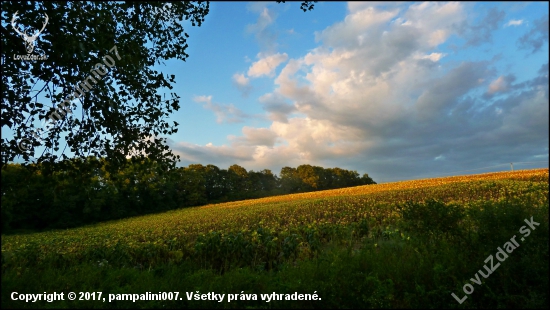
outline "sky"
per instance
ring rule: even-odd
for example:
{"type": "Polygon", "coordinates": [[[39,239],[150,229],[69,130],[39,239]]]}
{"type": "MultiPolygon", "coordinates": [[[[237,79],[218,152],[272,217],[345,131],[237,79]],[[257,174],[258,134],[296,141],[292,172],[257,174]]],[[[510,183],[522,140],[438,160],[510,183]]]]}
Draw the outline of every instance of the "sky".
{"type": "Polygon", "coordinates": [[[210,12],[200,28],[183,21],[188,37],[187,61],[169,60],[154,69],[177,76],[174,91],[180,98],[180,109],[167,120],[179,122],[178,133],[167,137],[170,149],[182,159],[178,166],[193,164],[212,164],[225,169],[234,163],[254,171],[269,169],[278,174],[282,167],[308,164],[325,167],[338,167],[368,174],[378,183],[443,176],[510,170],[510,162],[517,169],[548,167],[549,141],[548,48],[548,2],[318,2],[312,11],[302,12],[299,2],[278,3],[273,2],[210,2],[210,12]]]}

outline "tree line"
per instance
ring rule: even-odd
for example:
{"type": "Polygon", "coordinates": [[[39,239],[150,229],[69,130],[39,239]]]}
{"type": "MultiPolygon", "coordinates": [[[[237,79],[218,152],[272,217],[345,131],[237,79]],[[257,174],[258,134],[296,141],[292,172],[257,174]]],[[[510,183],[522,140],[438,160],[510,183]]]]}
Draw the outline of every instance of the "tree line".
{"type": "Polygon", "coordinates": [[[72,159],[59,163],[60,167],[44,164],[23,165],[19,164],[8,164],[2,168],[2,192],[1,215],[2,232],[29,230],[64,229],[104,221],[200,205],[287,194],[373,184],[377,184],[366,174],[360,177],[357,172],[338,168],[326,168],[309,165],[301,165],[296,168],[283,167],[278,177],[269,169],[258,171],[249,170],[235,164],[226,169],[221,169],[214,165],[193,164],[186,167],[168,168],[150,159],[130,160],[114,173],[108,166],[113,164],[102,158],[90,157],[86,159],[72,159]]]}

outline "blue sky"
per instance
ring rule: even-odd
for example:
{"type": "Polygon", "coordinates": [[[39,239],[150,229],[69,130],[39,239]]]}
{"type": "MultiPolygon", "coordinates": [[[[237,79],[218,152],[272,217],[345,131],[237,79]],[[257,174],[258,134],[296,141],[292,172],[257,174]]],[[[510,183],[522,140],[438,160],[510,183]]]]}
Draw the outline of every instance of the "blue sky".
{"type": "Polygon", "coordinates": [[[156,68],[164,73],[177,75],[174,91],[180,96],[181,108],[168,119],[180,123],[178,133],[168,137],[171,149],[183,158],[180,167],[193,163],[214,164],[223,169],[237,163],[249,170],[272,169],[277,175],[282,167],[306,164],[355,170],[368,174],[378,183],[437,176],[506,170],[511,168],[505,163],[516,162],[514,169],[548,167],[549,98],[548,93],[548,2],[317,2],[313,11],[302,12],[299,2],[278,3],[274,2],[210,2],[210,12],[200,28],[182,22],[189,36],[188,61],[169,60],[156,68]],[[500,166],[472,171],[460,172],[496,165],[500,166]]]}

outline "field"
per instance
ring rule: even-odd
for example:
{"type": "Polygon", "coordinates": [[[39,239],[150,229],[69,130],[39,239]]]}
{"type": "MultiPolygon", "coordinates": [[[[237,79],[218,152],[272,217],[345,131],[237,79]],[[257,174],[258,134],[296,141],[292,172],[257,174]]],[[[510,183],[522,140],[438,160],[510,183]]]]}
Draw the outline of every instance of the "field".
{"type": "Polygon", "coordinates": [[[548,308],[548,246],[548,197],[549,191],[548,168],[389,183],[272,197],[190,208],[61,231],[2,236],[2,308],[327,308],[361,308],[365,307],[412,308],[424,307],[468,308],[491,307],[516,308],[548,308]],[[108,301],[109,294],[143,294],[147,292],[179,292],[178,301],[108,301]],[[20,294],[65,293],[65,301],[27,302],[11,299],[12,291],[20,294]],[[319,300],[278,300],[264,301],[261,294],[317,294],[319,300]],[[72,301],[66,299],[68,292],[101,292],[106,301],[92,299],[72,301]],[[226,294],[223,302],[189,299],[185,292],[226,294]],[[507,258],[497,261],[499,247],[507,251],[507,258]],[[514,235],[519,245],[512,250],[508,242],[514,235]],[[488,256],[494,256],[494,264],[501,264],[492,268],[488,256]],[[227,302],[228,294],[237,294],[236,299],[227,302]],[[466,294],[467,282],[475,291],[466,294]],[[452,294],[463,300],[459,303],[452,294]]]}

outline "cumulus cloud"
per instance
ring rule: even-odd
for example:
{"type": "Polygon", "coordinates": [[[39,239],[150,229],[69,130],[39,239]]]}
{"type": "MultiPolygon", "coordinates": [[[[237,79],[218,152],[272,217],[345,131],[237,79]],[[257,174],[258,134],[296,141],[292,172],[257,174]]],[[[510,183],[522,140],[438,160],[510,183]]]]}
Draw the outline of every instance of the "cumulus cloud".
{"type": "Polygon", "coordinates": [[[269,117],[272,121],[276,121],[282,123],[288,123],[287,117],[292,113],[298,111],[294,105],[287,103],[285,97],[281,95],[277,92],[263,95],[259,98],[259,102],[263,105],[264,110],[265,110],[269,113],[269,117]]]}
{"type": "Polygon", "coordinates": [[[252,87],[250,84],[249,78],[245,77],[245,75],[241,73],[235,73],[232,78],[234,85],[242,92],[243,96],[247,97],[251,91],[252,87]]]}
{"type": "Polygon", "coordinates": [[[233,163],[239,163],[249,169],[259,170],[269,168],[278,171],[283,166],[296,166],[306,163],[314,163],[328,159],[336,159],[346,156],[356,154],[361,150],[359,136],[355,137],[356,144],[346,141],[349,137],[359,133],[354,129],[324,121],[296,118],[292,118],[288,124],[274,122],[270,128],[255,128],[244,126],[242,137],[229,136],[230,145],[215,146],[211,144],[203,146],[186,143],[172,143],[171,147],[175,153],[181,156],[183,165],[208,162],[227,167],[233,163]],[[274,146],[278,138],[284,139],[287,143],[283,145],[274,146]]]}
{"type": "Polygon", "coordinates": [[[503,26],[505,27],[514,26],[518,26],[523,24],[523,20],[513,20],[513,19],[511,20],[503,26]]]}
{"type": "Polygon", "coordinates": [[[491,94],[498,92],[505,91],[507,88],[507,84],[503,77],[501,75],[497,80],[493,81],[489,86],[488,93],[491,94]]]}
{"type": "Polygon", "coordinates": [[[277,67],[288,59],[288,55],[286,53],[280,54],[280,53],[269,55],[264,55],[261,53],[256,56],[260,59],[253,63],[250,67],[248,71],[247,75],[251,77],[260,77],[264,75],[272,77],[274,76],[274,72],[277,67]]]}
{"type": "Polygon", "coordinates": [[[501,95],[508,94],[514,91],[522,89],[526,87],[528,83],[524,82],[523,83],[515,84],[516,78],[512,73],[507,75],[502,75],[492,81],[489,84],[486,91],[482,96],[483,100],[488,100],[492,99],[496,95],[501,95]]]}
{"type": "MultiPolygon", "coordinates": [[[[548,153],[548,117],[549,113],[548,64],[543,64],[537,74],[517,84],[513,74],[505,69],[497,69],[498,57],[487,56],[485,60],[440,63],[446,54],[439,49],[453,35],[462,35],[471,47],[490,37],[495,26],[503,24],[502,11],[490,9],[472,27],[465,8],[468,4],[457,2],[449,3],[428,2],[385,6],[366,3],[348,5],[349,13],[344,20],[316,33],[319,45],[301,57],[288,59],[274,81],[274,89],[258,99],[273,123],[267,128],[244,127],[242,137],[229,137],[230,145],[214,146],[175,145],[174,149],[190,158],[205,158],[200,160],[220,165],[238,163],[249,169],[271,169],[278,172],[282,166],[295,166],[306,163],[324,166],[336,166],[368,174],[377,182],[395,181],[409,178],[432,177],[435,170],[441,173],[478,168],[507,162],[524,161],[548,153]],[[478,34],[471,33],[477,28],[478,34]]],[[[541,18],[530,32],[544,40],[543,26],[545,20],[541,18]]],[[[526,47],[537,48],[527,38],[526,47]]]]}
{"type": "Polygon", "coordinates": [[[241,110],[237,108],[232,104],[226,105],[212,102],[212,96],[196,96],[192,99],[198,103],[204,103],[203,106],[204,108],[212,111],[216,115],[216,119],[217,123],[239,123],[244,121],[244,119],[250,117],[250,116],[241,110]]]}
{"type": "Polygon", "coordinates": [[[276,141],[277,134],[271,130],[267,128],[256,128],[245,126],[242,128],[243,136],[239,137],[230,136],[230,140],[235,142],[235,144],[239,145],[258,146],[262,146],[273,147],[276,141]]]}
{"type": "MultiPolygon", "coordinates": [[[[316,40],[323,42],[322,46],[318,48],[319,52],[329,51],[328,48],[332,48],[332,55],[323,62],[330,67],[330,62],[346,67],[346,69],[358,66],[364,68],[366,74],[378,75],[389,70],[395,65],[420,51],[429,51],[444,42],[453,32],[453,26],[464,20],[466,16],[460,4],[451,3],[425,2],[423,3],[410,5],[409,9],[398,17],[400,8],[391,8],[386,11],[374,7],[370,7],[350,13],[345,20],[316,33],[316,40]]],[[[318,57],[319,53],[312,53],[309,58],[318,57]]]]}
{"type": "Polygon", "coordinates": [[[276,134],[287,142],[290,149],[294,150],[301,159],[308,161],[322,161],[328,159],[340,158],[357,154],[368,142],[362,141],[363,135],[361,131],[349,126],[334,123],[329,120],[318,120],[305,117],[307,118],[291,118],[288,123],[284,123],[274,122],[271,128],[276,134]]]}
{"type": "Polygon", "coordinates": [[[415,104],[417,114],[420,120],[434,119],[446,117],[448,112],[452,111],[454,107],[458,104],[460,99],[470,91],[479,86],[478,80],[487,73],[486,67],[488,63],[480,62],[482,63],[466,62],[459,65],[441,78],[436,81],[424,91],[418,98],[415,104]]]}
{"type": "Polygon", "coordinates": [[[398,14],[398,9],[390,11],[380,11],[372,7],[368,7],[362,10],[355,11],[347,16],[344,21],[336,24],[320,32],[315,32],[315,37],[316,41],[323,41],[328,46],[339,46],[343,44],[348,44],[355,41],[358,36],[363,34],[369,28],[374,30],[377,27],[390,20],[398,14]]]}

